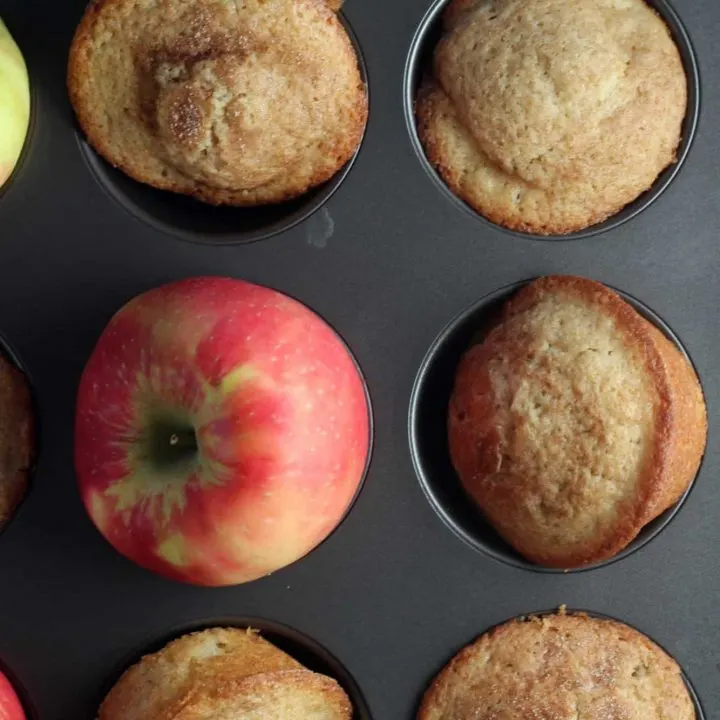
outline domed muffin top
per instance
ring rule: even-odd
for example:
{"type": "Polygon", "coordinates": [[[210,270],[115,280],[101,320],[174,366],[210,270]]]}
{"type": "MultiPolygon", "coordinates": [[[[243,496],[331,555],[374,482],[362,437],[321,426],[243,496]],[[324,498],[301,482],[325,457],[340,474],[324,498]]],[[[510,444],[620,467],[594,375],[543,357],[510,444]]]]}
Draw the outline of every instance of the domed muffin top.
{"type": "Polygon", "coordinates": [[[544,234],[561,234],[585,228],[614,214],[650,187],[662,170],[674,161],[687,105],[687,82],[679,52],[664,21],[642,0],[454,0],[445,14],[445,33],[435,52],[432,78],[422,87],[418,105],[420,134],[430,158],[455,193],[488,218],[510,228],[544,234]]]}
{"type": "Polygon", "coordinates": [[[708,429],[702,389],[691,365],[677,347],[614,292],[599,283],[582,278],[551,276],[534,281],[517,292],[506,306],[501,320],[482,342],[469,350],[460,363],[450,404],[448,427],[451,457],[464,486],[496,528],[524,557],[545,566],[566,568],[582,566],[610,558],[631,542],[645,525],[677,501],[693,479],[701,459],[708,429]]]}
{"type": "Polygon", "coordinates": [[[514,720],[536,718],[559,720],[666,720],[694,720],[696,715],[692,701],[676,662],[654,643],[636,630],[618,622],[579,615],[559,614],[507,623],[486,634],[459,653],[439,675],[426,694],[418,716],[419,720],[514,720]]]}
{"type": "Polygon", "coordinates": [[[288,718],[306,718],[310,720],[350,720],[352,707],[345,693],[333,679],[309,671],[298,662],[252,631],[236,628],[212,628],[181,637],[157,652],[147,656],[128,670],[116,684],[101,705],[98,720],[125,720],[132,718],[159,720],[170,718],[193,720],[230,720],[240,717],[249,719],[284,720],[288,718]]]}
{"type": "Polygon", "coordinates": [[[74,38],[69,65],[69,89],[78,119],[91,144],[108,160],[139,181],[164,189],[192,195],[209,203],[243,205],[274,203],[295,197],[332,177],[352,157],[360,142],[367,119],[367,96],[352,43],[335,13],[321,0],[246,0],[240,3],[210,0],[95,0],[86,12],[74,38]]]}

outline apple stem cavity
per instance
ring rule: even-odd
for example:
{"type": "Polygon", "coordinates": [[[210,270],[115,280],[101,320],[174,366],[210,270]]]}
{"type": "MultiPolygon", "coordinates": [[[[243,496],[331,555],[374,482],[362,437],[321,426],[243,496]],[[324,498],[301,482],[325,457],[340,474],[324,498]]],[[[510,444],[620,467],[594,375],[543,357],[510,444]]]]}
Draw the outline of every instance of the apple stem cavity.
{"type": "Polygon", "coordinates": [[[195,463],[198,459],[199,449],[198,442],[195,430],[190,423],[164,417],[165,418],[155,418],[150,422],[145,436],[142,441],[144,445],[144,454],[148,463],[158,472],[174,471],[195,463]]]}

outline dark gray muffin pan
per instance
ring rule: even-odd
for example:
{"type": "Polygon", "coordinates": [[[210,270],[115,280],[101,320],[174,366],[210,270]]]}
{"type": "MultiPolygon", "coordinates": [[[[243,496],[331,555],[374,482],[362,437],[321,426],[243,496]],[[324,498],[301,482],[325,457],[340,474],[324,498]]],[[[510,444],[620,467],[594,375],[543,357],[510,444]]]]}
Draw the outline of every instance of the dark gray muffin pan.
{"type": "Polygon", "coordinates": [[[358,720],[412,720],[427,684],[460,647],[506,618],[565,605],[615,617],[644,631],[678,659],[708,720],[720,717],[720,562],[720,440],[715,421],[720,395],[720,252],[718,246],[720,139],[715,120],[720,114],[720,4],[705,0],[652,0],[677,37],[689,77],[691,101],[679,163],[667,171],[648,195],[602,226],[562,243],[507,232],[480,218],[451,196],[425,160],[414,130],[411,99],[437,33],[439,5],[428,0],[347,0],[344,16],[359,46],[370,88],[371,112],[365,140],[353,163],[333,182],[295,203],[258,212],[210,208],[139,186],[102,162],[78,135],[65,88],[66,55],[85,0],[0,0],[0,13],[24,51],[33,82],[34,122],[22,163],[0,197],[0,331],[32,382],[37,402],[41,451],[30,495],[0,541],[0,665],[16,681],[33,720],[92,719],[102,695],[130,662],[186,630],[218,624],[254,625],[315,668],[339,678],[353,698],[358,720]],[[289,568],[243,587],[209,589],[177,584],[149,574],[115,553],[91,525],[78,496],[73,469],[73,422],[76,387],[85,362],[110,316],[132,296],[168,281],[203,274],[230,275],[276,288],[305,302],[335,327],[353,351],[368,383],[374,411],[374,457],[364,486],[343,525],[322,546],[289,568]],[[710,415],[709,443],[703,466],[684,501],[649,528],[619,560],[581,573],[536,572],[501,543],[459,492],[444,447],[444,408],[456,359],[516,284],[547,274],[579,274],[621,289],[638,309],[685,349],[701,377],[710,415]]]}

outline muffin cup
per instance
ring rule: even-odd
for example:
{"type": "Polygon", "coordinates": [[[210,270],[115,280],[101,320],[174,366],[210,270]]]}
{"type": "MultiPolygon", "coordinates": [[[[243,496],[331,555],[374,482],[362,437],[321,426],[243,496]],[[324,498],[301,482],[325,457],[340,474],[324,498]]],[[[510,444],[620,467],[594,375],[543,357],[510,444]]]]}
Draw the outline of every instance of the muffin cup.
{"type": "Polygon", "coordinates": [[[260,618],[225,616],[176,626],[162,634],[154,637],[141,647],[136,649],[122,660],[113,671],[101,688],[95,708],[87,720],[95,720],[97,716],[97,708],[126,670],[141,660],[143,656],[159,651],[169,643],[187,634],[218,627],[249,628],[260,631],[262,637],[298,661],[309,670],[325,675],[337,681],[347,694],[353,706],[353,720],[372,720],[369,707],[357,683],[343,663],[318,642],[299,631],[274,621],[260,618]]]}
{"type": "Polygon", "coordinates": [[[34,478],[40,455],[40,440],[41,434],[38,398],[33,380],[22,361],[18,353],[8,340],[0,334],[0,353],[18,370],[22,373],[29,389],[31,399],[34,451],[32,463],[28,471],[27,489],[25,495],[14,511],[10,519],[0,530],[0,539],[10,526],[16,521],[32,491],[34,483],[34,478]]]}
{"type": "MultiPolygon", "coordinates": [[[[411,396],[409,414],[409,441],[413,464],[421,486],[429,502],[444,523],[461,539],[476,550],[494,559],[517,568],[542,573],[579,573],[607,566],[626,558],[649,543],[673,520],[689,495],[702,468],[702,462],[695,478],[678,502],[643,528],[635,539],[617,555],[599,563],[572,569],[556,569],[534,564],[526,560],[499,535],[464,489],[451,461],[448,445],[447,429],[448,407],[458,365],[463,354],[474,344],[479,343],[499,319],[503,306],[516,291],[532,280],[506,286],[486,296],[465,310],[447,325],[433,342],[420,367],[411,396]]],[[[661,318],[636,298],[611,287],[642,316],[665,334],[692,364],[691,359],[677,336],[661,318]]]]}
{"type": "Polygon", "coordinates": [[[645,0],[662,18],[668,27],[680,53],[688,83],[688,108],[681,132],[682,137],[677,153],[677,160],[659,175],[652,187],[607,220],[578,231],[560,235],[543,235],[512,230],[489,220],[466,203],[451,190],[428,159],[418,133],[415,111],[416,98],[422,79],[431,67],[434,50],[442,35],[442,14],[451,0],[435,0],[423,19],[412,41],[405,68],[403,90],[404,114],[412,146],[423,168],[439,190],[458,208],[487,225],[516,237],[543,241],[574,240],[596,236],[619,227],[651,206],[674,181],[687,158],[694,140],[699,120],[701,87],[697,58],[688,33],[678,15],[668,0],[645,0]]]}
{"type": "MultiPolygon", "coordinates": [[[[602,620],[609,620],[620,623],[646,636],[675,661],[680,668],[682,678],[695,708],[696,720],[707,720],[698,694],[691,681],[680,664],[666,648],[641,630],[621,619],[597,612],[586,610],[564,608],[566,615],[575,615],[579,614],[602,620]]],[[[544,617],[558,614],[558,608],[530,613],[506,619],[483,631],[479,635],[469,639],[465,645],[473,642],[483,635],[487,634],[513,621],[524,621],[533,617],[544,617]]],[[[447,657],[426,685],[428,687],[436,675],[442,671],[450,661],[452,657],[447,657]]],[[[463,648],[458,648],[458,652],[463,648]]],[[[422,700],[422,695],[418,705],[422,700]]]]}
{"type": "MultiPolygon", "coordinates": [[[[269,238],[293,228],[307,219],[322,207],[335,193],[348,175],[361,149],[365,133],[352,158],[327,182],[310,190],[301,196],[283,203],[249,207],[215,206],[178,193],[160,190],[135,180],[110,164],[95,151],[87,141],[82,131],[75,122],[77,139],[80,151],[92,175],[106,194],[134,217],[159,231],[187,241],[212,245],[246,244],[269,238]]],[[[356,52],[360,74],[369,95],[367,67],[358,39],[345,17],[339,12],[339,17],[356,52]]]]}

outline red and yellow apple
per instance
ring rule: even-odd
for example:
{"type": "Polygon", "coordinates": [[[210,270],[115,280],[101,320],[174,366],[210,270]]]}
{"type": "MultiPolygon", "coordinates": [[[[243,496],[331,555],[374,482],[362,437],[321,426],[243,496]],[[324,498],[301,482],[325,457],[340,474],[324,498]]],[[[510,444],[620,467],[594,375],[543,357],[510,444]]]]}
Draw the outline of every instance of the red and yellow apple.
{"type": "Polygon", "coordinates": [[[0,720],[26,720],[26,716],[21,703],[12,685],[6,676],[0,671],[0,720]]]}
{"type": "Polygon", "coordinates": [[[1,19],[0,20],[0,188],[8,180],[18,161],[28,132],[30,117],[30,90],[27,69],[21,52],[1,19]]]}
{"type": "Polygon", "coordinates": [[[75,463],[82,499],[96,527],[119,552],[145,568],[179,581],[208,586],[235,585],[265,576],[301,558],[323,541],[341,521],[361,486],[370,450],[370,411],[362,377],[345,344],[321,318],[300,303],[276,291],[231,278],[202,277],[172,283],[136,297],[114,316],[95,347],[81,378],[76,412],[75,463]]]}

